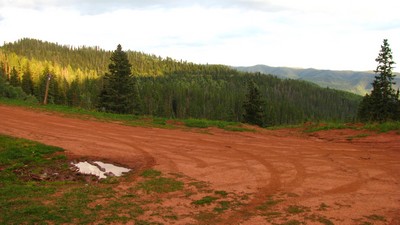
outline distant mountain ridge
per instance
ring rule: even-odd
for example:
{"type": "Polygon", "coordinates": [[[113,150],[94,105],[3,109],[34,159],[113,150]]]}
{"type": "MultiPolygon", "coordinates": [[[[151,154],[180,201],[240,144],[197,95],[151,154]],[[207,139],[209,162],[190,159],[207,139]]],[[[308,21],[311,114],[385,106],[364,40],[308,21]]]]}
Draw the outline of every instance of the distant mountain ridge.
{"type": "MultiPolygon", "coordinates": [[[[376,74],[373,72],[345,71],[323,70],[311,69],[313,68],[305,69],[301,69],[285,67],[272,67],[265,65],[257,65],[249,67],[233,67],[239,71],[248,72],[258,72],[267,74],[271,74],[280,78],[287,79],[304,80],[315,83],[322,87],[327,87],[340,90],[348,91],[356,94],[363,95],[370,92],[372,88],[371,82],[372,83],[376,74]]],[[[396,84],[394,88],[396,89],[400,88],[400,74],[395,72],[396,76],[395,80],[396,84]]]]}

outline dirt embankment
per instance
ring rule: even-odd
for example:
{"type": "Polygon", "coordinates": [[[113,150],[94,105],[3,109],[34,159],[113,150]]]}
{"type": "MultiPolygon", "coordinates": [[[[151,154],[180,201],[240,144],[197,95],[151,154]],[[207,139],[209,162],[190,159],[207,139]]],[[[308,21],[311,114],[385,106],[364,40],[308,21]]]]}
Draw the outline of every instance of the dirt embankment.
{"type": "Polygon", "coordinates": [[[400,135],[394,133],[384,134],[369,133],[365,136],[359,131],[344,130],[338,131],[323,131],[309,137],[293,130],[248,132],[238,133],[212,129],[205,133],[151,128],[129,127],[111,123],[107,123],[63,117],[59,115],[0,105],[0,133],[29,139],[64,148],[71,157],[89,157],[107,159],[134,168],[153,167],[166,173],[180,173],[198,180],[209,182],[214,189],[223,190],[236,193],[249,193],[251,197],[248,203],[238,210],[227,212],[220,224],[268,224],[272,221],[282,221],[270,217],[259,208],[272,196],[289,196],[276,210],[284,211],[291,217],[303,222],[302,213],[290,213],[290,206],[300,206],[312,216],[315,210],[321,216],[314,220],[316,224],[321,224],[320,218],[325,218],[337,224],[360,224],[367,220],[374,224],[400,224],[400,135]],[[245,212],[259,210],[259,213],[249,215],[245,212]]]}

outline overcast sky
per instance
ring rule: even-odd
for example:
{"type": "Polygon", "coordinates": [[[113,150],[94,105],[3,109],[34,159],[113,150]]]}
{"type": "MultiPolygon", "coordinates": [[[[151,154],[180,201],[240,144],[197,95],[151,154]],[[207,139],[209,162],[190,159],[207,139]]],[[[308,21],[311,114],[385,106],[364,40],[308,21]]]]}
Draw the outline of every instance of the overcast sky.
{"type": "Polygon", "coordinates": [[[126,51],[127,49],[199,63],[222,64],[237,66],[249,66],[259,64],[305,68],[344,70],[373,70],[377,67],[375,61],[384,38],[389,40],[397,67],[394,71],[400,71],[400,1],[395,0],[213,0],[74,0],[0,0],[0,42],[12,42],[24,37],[35,38],[48,41],[77,46],[96,46],[113,51],[119,43],[126,51]]]}

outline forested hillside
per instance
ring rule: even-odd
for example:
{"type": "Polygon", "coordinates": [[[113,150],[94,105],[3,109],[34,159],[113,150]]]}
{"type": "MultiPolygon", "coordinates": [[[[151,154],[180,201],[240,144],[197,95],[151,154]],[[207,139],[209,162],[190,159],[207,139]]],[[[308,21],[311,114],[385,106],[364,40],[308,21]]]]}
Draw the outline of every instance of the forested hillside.
{"type": "MultiPolygon", "coordinates": [[[[248,72],[257,72],[276,75],[277,77],[285,79],[290,79],[303,80],[315,83],[322,87],[329,87],[335,89],[347,91],[360,95],[364,95],[372,90],[372,83],[374,79],[376,74],[373,72],[342,71],[323,70],[311,69],[302,69],[283,67],[272,67],[264,65],[255,65],[257,66],[245,67],[236,67],[239,71],[248,72]]],[[[396,77],[394,82],[398,83],[394,86],[395,89],[400,88],[400,77],[396,77]]],[[[371,65],[371,70],[374,69],[374,65],[371,65]]],[[[396,74],[399,76],[400,74],[396,74]]]]}
{"type": "MultiPolygon", "coordinates": [[[[309,120],[333,120],[348,121],[354,119],[361,97],[348,93],[319,87],[304,81],[282,80],[272,76],[255,73],[243,73],[222,65],[200,65],[127,50],[128,59],[132,65],[132,72],[137,85],[139,114],[176,118],[196,118],[217,119],[233,121],[242,121],[243,113],[243,105],[247,91],[247,83],[252,80],[258,87],[264,97],[265,124],[271,125],[299,123],[309,120]]],[[[19,86],[28,94],[34,95],[39,101],[43,100],[45,85],[47,74],[52,74],[49,102],[56,104],[63,104],[91,109],[96,109],[98,105],[98,97],[103,85],[103,78],[110,60],[111,52],[103,50],[97,47],[81,47],[61,46],[57,44],[31,39],[23,39],[14,43],[8,43],[0,48],[0,82],[8,81],[9,85],[19,86]]]]}
{"type": "MultiPolygon", "coordinates": [[[[1,48],[3,53],[7,52],[8,58],[11,65],[26,64],[28,60],[33,60],[32,64],[40,64],[43,66],[48,66],[57,73],[70,78],[85,78],[89,75],[92,77],[103,76],[107,69],[108,64],[110,61],[111,51],[105,51],[98,47],[90,47],[84,46],[78,47],[66,46],[62,46],[54,43],[46,42],[34,39],[22,39],[14,43],[6,43],[1,48]]],[[[133,75],[148,76],[155,76],[171,74],[184,74],[188,73],[203,74],[208,74],[231,73],[236,71],[227,66],[219,65],[201,65],[183,61],[179,61],[168,58],[163,58],[156,56],[134,51],[127,51],[129,61],[133,64],[132,71],[133,75]]],[[[9,64],[8,70],[12,70],[9,64]]]]}

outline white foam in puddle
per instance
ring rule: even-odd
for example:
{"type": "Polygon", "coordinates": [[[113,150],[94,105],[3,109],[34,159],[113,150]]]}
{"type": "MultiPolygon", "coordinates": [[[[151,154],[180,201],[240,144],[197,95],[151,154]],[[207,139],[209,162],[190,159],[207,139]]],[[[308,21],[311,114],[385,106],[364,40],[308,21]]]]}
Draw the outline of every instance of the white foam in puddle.
{"type": "Polygon", "coordinates": [[[88,174],[97,176],[99,179],[103,179],[107,177],[108,176],[121,176],[122,174],[130,171],[130,169],[113,165],[114,164],[105,163],[98,161],[93,162],[93,163],[85,161],[86,162],[72,163],[72,164],[77,167],[79,172],[83,174],[88,174]]]}
{"type": "Polygon", "coordinates": [[[93,162],[102,168],[105,169],[106,173],[108,173],[110,172],[116,176],[120,176],[124,173],[126,173],[130,171],[130,169],[113,165],[114,164],[105,163],[98,161],[93,162]]]}

